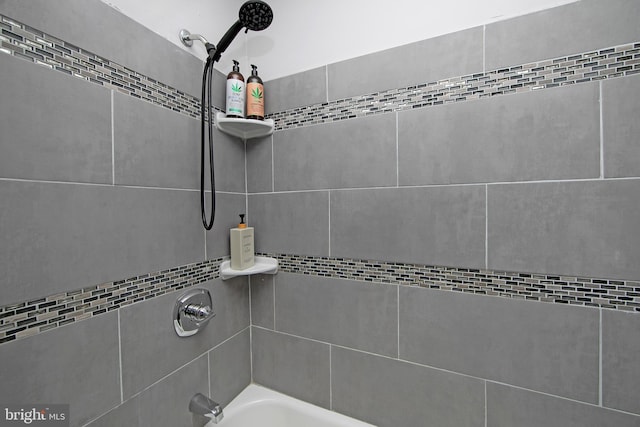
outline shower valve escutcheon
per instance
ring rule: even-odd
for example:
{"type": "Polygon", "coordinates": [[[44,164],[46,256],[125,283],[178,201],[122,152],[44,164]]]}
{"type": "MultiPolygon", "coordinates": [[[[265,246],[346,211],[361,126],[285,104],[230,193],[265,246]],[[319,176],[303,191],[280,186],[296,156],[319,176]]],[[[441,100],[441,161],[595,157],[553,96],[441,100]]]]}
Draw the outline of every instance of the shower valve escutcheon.
{"type": "Polygon", "coordinates": [[[209,291],[205,289],[192,289],[181,295],[176,302],[173,313],[173,321],[175,330],[178,336],[182,337],[186,337],[194,335],[208,323],[215,315],[212,308],[212,300],[209,291]]]}

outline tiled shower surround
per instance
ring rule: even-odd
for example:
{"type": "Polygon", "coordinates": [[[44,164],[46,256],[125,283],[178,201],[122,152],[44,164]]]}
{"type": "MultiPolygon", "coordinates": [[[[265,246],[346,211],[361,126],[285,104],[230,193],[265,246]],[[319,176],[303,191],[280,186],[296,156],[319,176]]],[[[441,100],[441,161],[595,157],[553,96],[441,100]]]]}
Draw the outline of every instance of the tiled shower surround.
{"type": "Polygon", "coordinates": [[[0,3],[2,86],[11,100],[22,95],[28,108],[4,114],[0,194],[12,207],[2,212],[4,260],[11,274],[3,279],[0,318],[0,360],[7,373],[32,371],[39,384],[25,385],[20,376],[8,376],[0,396],[46,400],[52,396],[72,403],[72,425],[191,425],[184,402],[198,390],[226,404],[249,380],[381,426],[640,426],[636,356],[640,348],[639,226],[635,213],[640,200],[636,120],[640,90],[639,7],[634,1],[585,1],[420,42],[267,82],[267,104],[278,131],[271,137],[243,144],[216,132],[219,210],[216,229],[205,234],[200,228],[197,195],[198,87],[201,64],[101,3],[67,0],[62,7],[39,2],[39,12],[17,1],[0,3]],[[250,295],[246,278],[220,281],[217,266],[228,255],[227,231],[245,209],[257,231],[256,250],[280,260],[278,275],[252,277],[250,295]],[[204,335],[180,341],[167,320],[179,291],[195,285],[211,288],[217,315],[204,335]],[[91,36],[94,15],[131,33],[107,42],[91,36]],[[35,135],[26,129],[24,116],[57,108],[71,110],[67,117],[54,114],[35,135]],[[74,375],[105,386],[97,393],[87,383],[74,390],[59,379],[74,375]],[[80,143],[52,124],[75,118],[80,143]],[[154,40],[156,51],[116,48],[135,40],[154,40]],[[61,150],[39,158],[38,138],[61,144],[61,150]],[[86,18],[73,21],[83,30],[66,32],[66,13],[86,18]],[[189,72],[168,73],[161,65],[188,63],[189,72]],[[15,75],[46,83],[30,91],[15,75]],[[54,101],[29,102],[45,91],[54,101]],[[89,105],[72,106],[80,91],[89,105]],[[45,235],[39,244],[29,244],[28,235],[45,235]],[[400,76],[395,65],[406,59],[409,65],[400,76]],[[19,152],[4,143],[21,142],[19,152]],[[8,122],[17,130],[4,134],[8,122]]]}

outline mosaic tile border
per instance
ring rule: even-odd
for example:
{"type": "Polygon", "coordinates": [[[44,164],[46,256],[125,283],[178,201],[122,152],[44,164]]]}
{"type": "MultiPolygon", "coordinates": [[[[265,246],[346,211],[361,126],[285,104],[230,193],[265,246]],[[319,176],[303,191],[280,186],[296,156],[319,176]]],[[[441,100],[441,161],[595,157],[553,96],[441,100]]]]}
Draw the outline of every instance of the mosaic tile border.
{"type": "Polygon", "coordinates": [[[544,302],[605,308],[640,313],[640,281],[615,280],[558,275],[500,271],[375,261],[341,258],[275,254],[260,254],[278,259],[280,271],[299,274],[382,283],[416,286],[449,291],[462,292],[509,298],[516,298],[544,302]]]}
{"type": "MultiPolygon", "coordinates": [[[[283,111],[268,116],[276,122],[276,131],[366,116],[556,87],[640,74],[640,41],[605,49],[396,89],[283,111]]],[[[640,282],[578,277],[446,267],[325,257],[311,257],[296,255],[264,254],[278,259],[281,271],[293,273],[383,283],[387,283],[554,303],[597,307],[640,313],[640,282]]],[[[219,265],[225,257],[179,267],[0,307],[0,345],[118,309],[125,306],[218,278],[219,265]]],[[[197,119],[200,113],[200,103],[198,99],[128,68],[4,16],[0,14],[0,54],[8,54],[149,102],[197,119]]]]}
{"type": "Polygon", "coordinates": [[[544,89],[640,74],[640,42],[636,42],[600,50],[494,70],[396,89],[319,104],[291,109],[269,115],[275,122],[277,130],[282,130],[373,115],[466,101],[496,96],[544,89]]]}
{"type": "Polygon", "coordinates": [[[42,332],[96,316],[139,302],[160,296],[170,292],[196,285],[219,277],[219,266],[227,257],[186,265],[113,282],[109,282],[72,291],[57,294],[33,300],[0,307],[0,344],[38,334],[42,332]]]}
{"type": "MultiPolygon", "coordinates": [[[[544,89],[640,74],[640,41],[614,47],[462,76],[323,103],[281,111],[267,116],[275,121],[275,130],[283,130],[373,115],[473,100],[489,97],[544,89]]],[[[197,119],[200,113],[200,100],[194,97],[116,63],[0,14],[0,53],[9,54],[161,106],[197,119]]]]}
{"type": "MultiPolygon", "coordinates": [[[[343,258],[263,253],[258,255],[276,258],[279,263],[279,271],[291,273],[370,282],[423,287],[445,291],[461,292],[508,298],[516,298],[542,302],[595,307],[640,313],[640,281],[617,280],[569,276],[436,266],[417,264],[363,260],[343,258]]],[[[0,344],[35,335],[59,327],[106,313],[139,302],[215,279],[219,278],[219,266],[228,256],[186,265],[117,281],[102,284],[0,307],[0,344]]]]}
{"type": "Polygon", "coordinates": [[[0,53],[8,54],[90,82],[152,103],[195,118],[200,118],[200,100],[183,92],[128,68],[26,25],[0,14],[0,53]]]}

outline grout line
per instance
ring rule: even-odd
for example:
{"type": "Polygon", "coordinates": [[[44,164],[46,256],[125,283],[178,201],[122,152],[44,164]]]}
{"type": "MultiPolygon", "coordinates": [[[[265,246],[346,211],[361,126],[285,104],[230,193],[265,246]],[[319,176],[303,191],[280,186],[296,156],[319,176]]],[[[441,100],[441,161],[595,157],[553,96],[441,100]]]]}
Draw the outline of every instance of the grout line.
{"type": "Polygon", "coordinates": [[[251,219],[249,214],[248,203],[248,179],[247,156],[247,139],[243,140],[244,146],[244,170],[245,190],[245,194],[244,192],[245,200],[245,213],[247,217],[247,222],[251,219]]]}
{"type": "Polygon", "coordinates": [[[251,325],[249,328],[249,340],[250,366],[250,375],[251,383],[255,382],[254,381],[254,377],[253,356],[253,328],[251,325]]]}
{"type": "Polygon", "coordinates": [[[488,241],[488,185],[485,185],[485,270],[488,270],[488,250],[489,246],[488,241]]]}
{"type": "Polygon", "coordinates": [[[599,338],[598,336],[599,344],[599,387],[598,394],[599,398],[598,400],[599,406],[603,407],[603,327],[602,323],[603,317],[603,311],[601,307],[599,310],[599,338]]]}
{"type": "MultiPolygon", "coordinates": [[[[53,184],[76,185],[81,185],[99,187],[113,187],[113,183],[93,183],[89,182],[67,181],[45,180],[16,178],[0,177],[0,181],[17,182],[32,183],[53,184]]],[[[139,189],[154,190],[175,191],[198,192],[198,189],[180,188],[159,187],[132,185],[116,185],[120,188],[139,189]]],[[[225,192],[217,191],[217,193],[232,194],[245,194],[243,193],[225,192]]]]}
{"type": "Polygon", "coordinates": [[[114,106],[114,90],[111,90],[111,106],[110,104],[111,110],[111,143],[112,165],[112,185],[116,186],[115,185],[115,129],[114,106]]]}
{"type": "Polygon", "coordinates": [[[604,179],[604,131],[603,127],[604,123],[603,116],[603,83],[601,80],[599,83],[599,113],[600,149],[600,179],[604,179]]]}
{"type": "Polygon", "coordinates": [[[396,112],[395,123],[396,151],[396,187],[400,187],[399,180],[399,112],[396,112]]]}
{"type": "Polygon", "coordinates": [[[397,287],[397,358],[400,359],[400,294],[399,296],[400,285],[396,285],[397,287]]]}
{"type": "Polygon", "coordinates": [[[248,284],[249,304],[249,323],[251,327],[253,325],[252,314],[252,303],[251,280],[251,275],[249,275],[247,276],[248,284]]]}
{"type": "Polygon", "coordinates": [[[272,277],[273,295],[273,331],[276,331],[276,283],[275,274],[274,276],[270,276],[272,277]]]}
{"type": "MultiPolygon", "coordinates": [[[[379,190],[400,188],[405,189],[435,188],[480,186],[495,185],[513,185],[561,183],[596,182],[603,180],[599,178],[582,178],[580,179],[541,180],[521,181],[480,182],[470,183],[440,184],[410,185],[404,185],[399,187],[391,186],[360,187],[344,188],[326,188],[312,189],[290,190],[267,192],[259,192],[251,193],[251,195],[282,194],[306,193],[332,191],[349,191],[372,190],[379,190]]],[[[604,181],[626,181],[639,180],[640,176],[632,177],[613,177],[604,179],[604,181]]]]}
{"type": "Polygon", "coordinates": [[[275,172],[274,151],[274,137],[272,133],[271,138],[271,181],[272,187],[271,192],[275,192],[275,172]]]}
{"type": "Polygon", "coordinates": [[[486,25],[483,25],[483,33],[482,38],[483,36],[482,45],[482,56],[483,66],[482,64],[483,73],[486,73],[486,25]]]}
{"type": "Polygon", "coordinates": [[[326,101],[328,104],[329,100],[329,82],[328,65],[325,65],[325,77],[326,95],[326,101]]]}
{"type": "Polygon", "coordinates": [[[484,427],[487,427],[488,425],[488,418],[487,399],[488,401],[487,394],[487,382],[485,379],[484,384],[484,427]]]}
{"type": "Polygon", "coordinates": [[[328,255],[330,258],[331,254],[331,191],[327,191],[328,197],[328,255]]]}
{"type": "Polygon", "coordinates": [[[212,395],[211,390],[211,369],[210,364],[211,354],[211,350],[210,350],[206,353],[207,355],[207,368],[208,376],[207,374],[208,392],[208,396],[210,399],[212,395]]]}
{"type": "Polygon", "coordinates": [[[204,241],[204,261],[207,261],[208,254],[207,253],[207,230],[205,229],[203,229],[204,241]]]}
{"type": "Polygon", "coordinates": [[[118,342],[119,364],[119,371],[120,393],[120,403],[124,403],[123,392],[123,386],[122,363],[122,349],[121,328],[120,309],[117,310],[118,328],[118,342]]]}
{"type": "Polygon", "coordinates": [[[329,409],[333,411],[333,403],[332,386],[333,388],[332,381],[332,347],[333,347],[330,343],[329,348],[329,409]]]}

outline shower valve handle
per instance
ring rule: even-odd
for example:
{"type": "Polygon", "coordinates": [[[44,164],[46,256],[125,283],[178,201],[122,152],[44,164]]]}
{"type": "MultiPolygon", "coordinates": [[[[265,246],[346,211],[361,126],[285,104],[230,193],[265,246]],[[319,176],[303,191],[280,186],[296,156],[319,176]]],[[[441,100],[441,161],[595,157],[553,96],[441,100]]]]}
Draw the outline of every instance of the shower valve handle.
{"type": "Polygon", "coordinates": [[[203,305],[197,304],[189,304],[184,307],[184,315],[197,324],[200,324],[207,321],[215,316],[211,308],[211,307],[203,305]]]}

